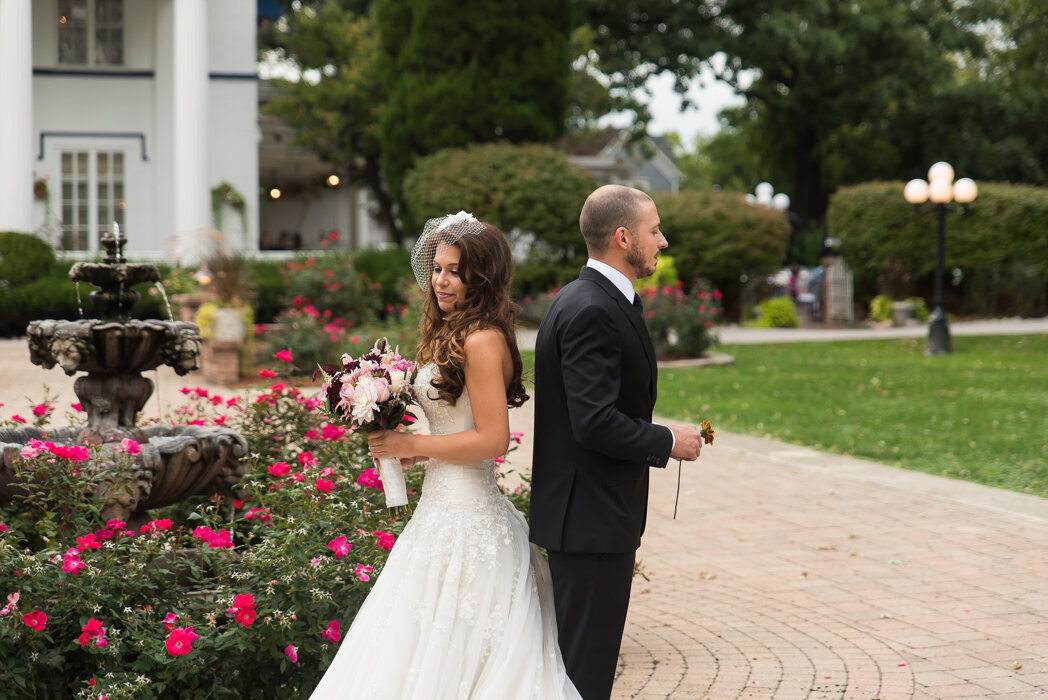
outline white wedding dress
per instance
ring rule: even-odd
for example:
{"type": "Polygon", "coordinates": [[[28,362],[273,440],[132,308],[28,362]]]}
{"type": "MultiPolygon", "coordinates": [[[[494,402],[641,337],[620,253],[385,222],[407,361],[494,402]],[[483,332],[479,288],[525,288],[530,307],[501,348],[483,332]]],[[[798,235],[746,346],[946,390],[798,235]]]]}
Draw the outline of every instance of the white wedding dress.
{"type": "MultiPolygon", "coordinates": [[[[580,697],[565,672],[558,644],[548,565],[537,548],[529,543],[527,522],[497,488],[492,459],[465,464],[429,460],[422,495],[412,517],[395,544],[384,567],[312,698],[320,699],[419,700],[576,700],[580,697]]],[[[447,434],[470,429],[474,424],[466,390],[454,406],[429,397],[435,365],[421,367],[414,387],[433,434],[447,434]]]]}

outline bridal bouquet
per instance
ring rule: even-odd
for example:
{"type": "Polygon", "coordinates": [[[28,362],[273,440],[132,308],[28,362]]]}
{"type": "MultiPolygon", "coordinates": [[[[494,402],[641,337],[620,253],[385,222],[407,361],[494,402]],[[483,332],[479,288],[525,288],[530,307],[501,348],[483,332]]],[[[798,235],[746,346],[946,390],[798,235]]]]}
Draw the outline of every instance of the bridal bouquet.
{"type": "MultiPolygon", "coordinates": [[[[379,338],[370,351],[356,359],[347,354],[342,355],[341,363],[321,366],[314,374],[324,377],[321,392],[325,402],[325,413],[349,424],[353,430],[375,431],[396,428],[406,417],[415,418],[408,410],[409,405],[416,402],[412,385],[418,370],[414,364],[401,356],[398,348],[393,348],[386,338],[379,338]]],[[[405,479],[399,458],[379,458],[379,474],[383,484],[387,507],[393,515],[408,515],[405,479]]]]}

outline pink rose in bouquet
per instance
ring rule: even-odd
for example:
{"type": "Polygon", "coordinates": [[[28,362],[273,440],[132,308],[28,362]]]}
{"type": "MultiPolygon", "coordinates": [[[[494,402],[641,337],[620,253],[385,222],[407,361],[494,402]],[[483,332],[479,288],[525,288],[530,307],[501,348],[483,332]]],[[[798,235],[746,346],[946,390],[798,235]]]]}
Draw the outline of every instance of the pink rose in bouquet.
{"type": "MultiPolygon", "coordinates": [[[[320,394],[324,401],[325,411],[331,416],[350,424],[352,430],[368,431],[394,429],[407,419],[410,423],[415,417],[407,408],[416,401],[412,386],[417,370],[413,362],[407,360],[384,338],[379,338],[369,352],[355,359],[347,354],[343,355],[340,363],[318,367],[313,377],[322,376],[324,380],[320,394]]],[[[378,460],[387,506],[394,514],[403,515],[408,513],[406,488],[402,468],[398,459],[386,458],[378,460]]]]}

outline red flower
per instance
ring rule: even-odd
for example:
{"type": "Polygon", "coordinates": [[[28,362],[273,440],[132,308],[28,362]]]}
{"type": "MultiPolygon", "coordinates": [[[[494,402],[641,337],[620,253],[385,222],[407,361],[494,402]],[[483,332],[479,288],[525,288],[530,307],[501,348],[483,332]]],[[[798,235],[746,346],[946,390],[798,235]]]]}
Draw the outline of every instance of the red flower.
{"type": "Polygon", "coordinates": [[[97,541],[94,534],[89,534],[77,538],[77,550],[82,551],[86,549],[96,549],[101,548],[101,542],[97,541]]]}
{"type": "Polygon", "coordinates": [[[377,546],[387,551],[391,550],[394,544],[395,538],[394,534],[380,530],[371,533],[378,538],[376,542],[377,546]]]}
{"type": "Polygon", "coordinates": [[[168,612],[163,620],[165,631],[171,632],[174,626],[174,624],[177,620],[177,617],[173,612],[168,612]]]}
{"type": "Polygon", "coordinates": [[[269,466],[268,470],[271,475],[278,477],[288,474],[290,470],[290,466],[285,462],[278,462],[269,466]]]}
{"type": "Polygon", "coordinates": [[[313,455],[311,450],[303,452],[298,455],[298,460],[303,468],[313,467],[317,465],[317,459],[313,455]]]}
{"type": "Polygon", "coordinates": [[[37,405],[32,408],[32,413],[37,416],[46,416],[54,407],[46,403],[42,403],[37,405]]]}
{"type": "Polygon", "coordinates": [[[284,362],[290,363],[294,360],[290,350],[283,350],[278,352],[274,356],[275,358],[284,362]]]}
{"type": "Polygon", "coordinates": [[[330,493],[333,489],[333,482],[330,480],[318,478],[315,485],[317,490],[324,493],[330,493]]]}
{"type": "Polygon", "coordinates": [[[247,627],[251,625],[256,616],[256,612],[254,608],[241,608],[236,611],[235,620],[244,627],[247,627]]]}
{"type": "Polygon", "coordinates": [[[36,631],[43,631],[47,621],[47,614],[38,610],[34,611],[23,615],[23,623],[36,631]]]}
{"type": "Polygon", "coordinates": [[[70,404],[73,409],[79,412],[79,411],[83,411],[83,409],[81,403],[77,402],[78,403],[72,403],[70,404]]]}
{"type": "Polygon", "coordinates": [[[105,630],[100,620],[92,618],[82,628],[82,632],[77,640],[83,648],[94,638],[97,647],[101,648],[107,645],[105,638],[105,630]]]}
{"type": "Polygon", "coordinates": [[[268,369],[263,369],[258,372],[258,376],[265,378],[272,378],[276,376],[276,372],[268,369]]]}
{"type": "Polygon", "coordinates": [[[322,428],[322,437],[326,440],[337,440],[341,438],[345,431],[341,426],[329,424],[325,424],[322,428]]]}
{"type": "Polygon", "coordinates": [[[20,416],[16,414],[12,416],[11,420],[15,422],[22,423],[26,423],[26,419],[25,419],[20,416]]]}
{"type": "Polygon", "coordinates": [[[122,449],[129,455],[138,455],[141,451],[140,443],[129,438],[124,438],[121,442],[122,449]]]}
{"type": "Polygon", "coordinates": [[[332,620],[325,629],[322,634],[322,638],[331,642],[334,643],[339,641],[341,637],[340,630],[340,625],[336,620],[332,620]]]}
{"type": "Polygon", "coordinates": [[[192,642],[199,638],[193,631],[192,626],[185,628],[173,628],[165,643],[168,653],[173,656],[176,656],[188,654],[192,649],[192,642]]]}

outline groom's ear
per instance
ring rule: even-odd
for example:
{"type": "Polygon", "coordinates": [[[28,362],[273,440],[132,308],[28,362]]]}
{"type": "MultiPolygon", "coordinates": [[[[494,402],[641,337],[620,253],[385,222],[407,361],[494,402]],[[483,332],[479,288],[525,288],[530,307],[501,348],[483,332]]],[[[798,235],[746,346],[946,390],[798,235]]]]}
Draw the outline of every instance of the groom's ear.
{"type": "Polygon", "coordinates": [[[629,250],[629,237],[630,233],[628,229],[620,226],[616,230],[613,235],[614,244],[623,250],[629,250]]]}

